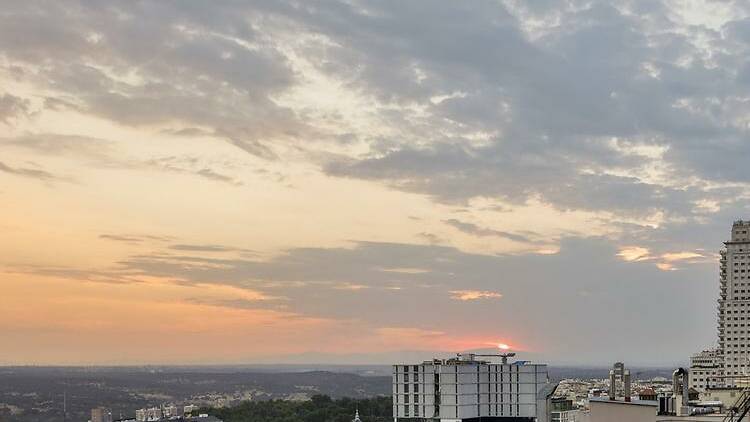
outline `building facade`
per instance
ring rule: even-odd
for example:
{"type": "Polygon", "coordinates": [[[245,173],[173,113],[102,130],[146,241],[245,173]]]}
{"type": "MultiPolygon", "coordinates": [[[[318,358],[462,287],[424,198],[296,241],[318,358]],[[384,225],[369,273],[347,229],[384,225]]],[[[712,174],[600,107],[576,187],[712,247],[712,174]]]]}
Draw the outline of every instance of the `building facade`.
{"type": "Polygon", "coordinates": [[[393,413],[395,422],[420,421],[456,422],[470,420],[497,421],[509,420],[547,422],[549,401],[554,388],[550,388],[547,366],[542,364],[532,364],[520,361],[511,363],[494,363],[476,359],[475,355],[459,355],[459,357],[445,360],[436,359],[416,365],[393,365],[393,413]]]}
{"type": "Polygon", "coordinates": [[[724,380],[721,376],[723,373],[723,355],[719,349],[711,349],[702,351],[691,356],[689,376],[689,387],[702,392],[710,388],[716,388],[724,385],[724,380]]]}
{"type": "Polygon", "coordinates": [[[718,341],[723,371],[722,375],[726,376],[726,385],[736,385],[736,380],[732,377],[749,374],[750,342],[750,221],[737,221],[733,224],[730,240],[725,243],[725,248],[720,253],[720,296],[718,302],[718,341]]]}

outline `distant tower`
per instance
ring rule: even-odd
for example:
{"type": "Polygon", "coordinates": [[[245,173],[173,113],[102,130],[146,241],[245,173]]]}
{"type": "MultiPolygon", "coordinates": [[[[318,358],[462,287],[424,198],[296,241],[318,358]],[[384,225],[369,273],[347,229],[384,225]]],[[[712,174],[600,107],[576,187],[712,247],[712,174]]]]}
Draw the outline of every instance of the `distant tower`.
{"type": "Polygon", "coordinates": [[[359,415],[358,408],[357,408],[355,413],[355,417],[352,422],[362,422],[359,415]]]}

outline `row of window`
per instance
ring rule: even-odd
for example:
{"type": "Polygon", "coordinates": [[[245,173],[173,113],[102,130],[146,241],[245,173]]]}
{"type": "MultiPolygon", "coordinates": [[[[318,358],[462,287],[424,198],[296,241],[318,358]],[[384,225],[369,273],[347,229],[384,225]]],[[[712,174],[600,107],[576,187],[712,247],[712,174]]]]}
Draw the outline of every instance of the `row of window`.
{"type": "MultiPolygon", "coordinates": [[[[511,416],[520,415],[520,404],[514,405],[490,405],[489,408],[490,415],[497,415],[502,416],[507,415],[511,416]]],[[[404,408],[404,416],[408,417],[413,416],[420,416],[420,406],[415,404],[413,405],[406,405],[404,408]]],[[[421,410],[423,415],[427,417],[424,406],[422,406],[421,410]]],[[[477,414],[481,415],[481,410],[479,406],[477,406],[477,414]]],[[[458,416],[458,406],[455,406],[455,412],[458,416]]]]}

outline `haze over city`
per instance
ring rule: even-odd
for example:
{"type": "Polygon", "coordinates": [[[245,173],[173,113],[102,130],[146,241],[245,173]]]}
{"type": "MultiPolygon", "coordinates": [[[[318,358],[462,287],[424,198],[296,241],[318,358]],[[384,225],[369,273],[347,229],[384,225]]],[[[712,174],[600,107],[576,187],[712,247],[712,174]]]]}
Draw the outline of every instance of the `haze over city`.
{"type": "Polygon", "coordinates": [[[560,364],[601,364],[621,360],[640,365],[669,365],[687,361],[689,354],[715,345],[719,251],[735,220],[749,218],[750,7],[746,2],[698,0],[556,1],[479,0],[475,1],[96,1],[53,2],[2,0],[0,22],[0,365],[254,364],[259,363],[389,363],[469,350],[512,350],[520,356],[560,364]]]}

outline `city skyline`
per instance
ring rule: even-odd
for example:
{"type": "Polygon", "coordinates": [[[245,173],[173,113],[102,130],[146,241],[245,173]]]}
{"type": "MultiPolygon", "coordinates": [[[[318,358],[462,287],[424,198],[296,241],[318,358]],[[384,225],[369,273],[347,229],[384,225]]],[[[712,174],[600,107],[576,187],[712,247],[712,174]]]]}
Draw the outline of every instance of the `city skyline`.
{"type": "Polygon", "coordinates": [[[734,221],[750,219],[750,178],[748,130],[750,7],[739,1],[551,1],[282,1],[39,2],[8,0],[0,16],[0,365],[339,363],[389,363],[468,350],[506,348],[533,359],[565,364],[595,364],[670,365],[716,345],[716,301],[719,295],[719,253],[734,221]]]}

